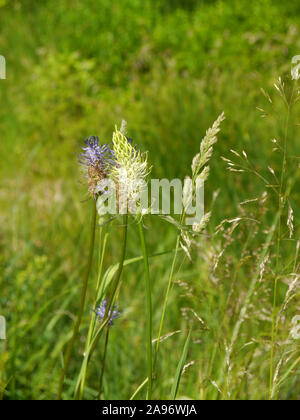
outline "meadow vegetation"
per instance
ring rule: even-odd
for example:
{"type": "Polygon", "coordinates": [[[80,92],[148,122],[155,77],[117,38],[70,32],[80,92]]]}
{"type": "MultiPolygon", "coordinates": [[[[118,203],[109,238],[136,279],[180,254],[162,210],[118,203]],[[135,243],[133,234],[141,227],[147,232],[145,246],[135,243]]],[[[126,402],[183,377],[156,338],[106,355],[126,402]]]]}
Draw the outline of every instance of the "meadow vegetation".
{"type": "MultiPolygon", "coordinates": [[[[138,0],[32,1],[0,0],[0,54],[6,57],[8,79],[0,81],[0,312],[7,320],[7,342],[0,342],[0,397],[7,399],[56,399],[63,352],[72,334],[72,326],[78,309],[81,284],[87,261],[92,200],[88,199],[86,181],[82,175],[76,158],[85,138],[95,135],[105,142],[110,142],[115,125],[127,120],[129,134],[143,151],[148,149],[153,178],[183,178],[190,173],[191,162],[207,129],[224,110],[226,115],[210,163],[210,175],[205,186],[206,211],[211,213],[210,222],[191,251],[191,261],[182,250],[176,261],[157,361],[152,393],[153,398],[164,399],[171,397],[177,370],[191,323],[193,328],[176,398],[203,399],[300,399],[299,360],[299,339],[295,338],[295,316],[299,315],[299,205],[300,148],[298,86],[291,78],[291,58],[300,53],[300,1],[262,0],[256,3],[243,0],[138,0]]],[[[118,303],[121,315],[111,328],[102,387],[102,399],[129,399],[147,376],[146,349],[146,304],[143,261],[125,265],[118,303]]],[[[157,337],[178,231],[177,227],[154,216],[144,220],[152,283],[153,339],[157,337]]],[[[73,398],[84,352],[98,278],[100,229],[96,229],[95,252],[83,318],[66,377],[63,398],[73,398]]],[[[117,262],[120,254],[121,221],[115,221],[101,229],[102,238],[107,233],[107,245],[103,273],[117,262]]],[[[83,398],[94,399],[98,397],[103,345],[102,338],[89,364],[83,398]]],[[[142,256],[137,226],[131,219],[128,229],[126,259],[142,256]]],[[[144,386],[134,398],[146,398],[144,386]]]]}

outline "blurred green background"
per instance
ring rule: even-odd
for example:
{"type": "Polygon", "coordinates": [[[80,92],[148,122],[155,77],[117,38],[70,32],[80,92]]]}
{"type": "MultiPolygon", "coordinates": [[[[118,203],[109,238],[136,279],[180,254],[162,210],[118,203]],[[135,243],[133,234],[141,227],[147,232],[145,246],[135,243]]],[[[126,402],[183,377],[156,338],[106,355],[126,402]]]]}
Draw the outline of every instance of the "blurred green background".
{"type": "MultiPolygon", "coordinates": [[[[105,142],[110,141],[114,126],[126,118],[130,135],[143,150],[148,150],[154,178],[182,178],[189,173],[192,157],[199,151],[199,143],[206,130],[224,109],[226,115],[212,161],[211,173],[206,190],[207,209],[211,208],[213,193],[220,189],[208,230],[211,234],[220,220],[237,216],[240,201],[261,195],[266,187],[249,176],[237,176],[228,172],[221,156],[229,156],[229,149],[246,150],[257,169],[265,171],[270,161],[274,170],[280,169],[281,159],[273,154],[270,140],[280,133],[279,125],[272,119],[262,119],[256,107],[264,108],[266,101],[259,88],[271,91],[278,76],[289,74],[291,58],[300,52],[300,1],[259,0],[250,2],[245,0],[138,0],[32,1],[0,0],[0,54],[6,57],[8,79],[0,81],[0,288],[0,314],[6,315],[8,327],[7,351],[2,361],[3,382],[6,386],[5,398],[34,399],[54,398],[56,392],[62,347],[70,336],[72,321],[77,309],[81,278],[86,260],[91,203],[86,200],[86,186],[75,157],[84,139],[96,134],[105,142]]],[[[174,285],[164,333],[182,329],[161,345],[160,378],[155,389],[156,398],[167,398],[185,337],[186,321],[180,309],[191,306],[207,324],[208,331],[198,331],[191,348],[189,359],[194,361],[182,379],[179,396],[189,398],[221,398],[213,382],[221,376],[225,348],[240,304],[239,297],[244,295],[249,281],[248,267],[240,273],[226,325],[220,327],[224,314],[220,309],[227,298],[233,276],[231,267],[241,259],[237,243],[221,265],[223,272],[218,282],[209,274],[209,264],[202,251],[197,253],[193,263],[185,263],[177,279],[181,284],[174,285]]],[[[104,382],[106,398],[128,398],[146,377],[145,350],[145,299],[141,264],[126,268],[119,306],[123,314],[111,333],[108,363],[104,382]]],[[[265,398],[267,386],[267,354],[263,351],[258,356],[247,381],[240,380],[242,368],[257,356],[237,352],[232,375],[232,398],[265,398]]],[[[151,260],[151,271],[154,284],[154,324],[157,331],[171,256],[151,260]]],[[[147,234],[151,253],[172,249],[175,245],[176,229],[161,222],[149,220],[147,234]]],[[[68,376],[69,386],[79,369],[96,278],[96,260],[81,331],[68,376]]],[[[270,328],[267,319],[246,323],[240,347],[254,336],[258,341],[264,339],[270,328]]],[[[93,360],[85,398],[95,398],[100,365],[99,354],[93,360]]],[[[119,229],[116,224],[110,227],[110,242],[106,265],[117,262],[119,229]]],[[[285,382],[280,398],[299,398],[299,377],[285,382]]],[[[127,257],[140,256],[136,229],[132,226],[127,257]]],[[[299,142],[296,136],[291,136],[289,147],[299,156],[299,142]]],[[[293,205],[299,204],[299,192],[295,191],[293,205]]],[[[204,242],[203,247],[208,250],[214,245],[204,242]]],[[[66,391],[65,397],[71,396],[71,386],[66,391]]]]}

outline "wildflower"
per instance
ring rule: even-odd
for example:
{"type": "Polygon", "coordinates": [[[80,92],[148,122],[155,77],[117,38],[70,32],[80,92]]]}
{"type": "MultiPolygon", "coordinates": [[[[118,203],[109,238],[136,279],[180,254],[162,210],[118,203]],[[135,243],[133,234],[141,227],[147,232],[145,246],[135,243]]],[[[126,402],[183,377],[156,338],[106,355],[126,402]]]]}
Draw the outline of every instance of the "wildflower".
{"type": "Polygon", "coordinates": [[[94,197],[99,192],[97,188],[97,184],[108,175],[108,165],[111,161],[112,152],[107,144],[99,145],[99,138],[92,136],[84,141],[85,145],[82,149],[83,152],[79,155],[79,162],[87,168],[87,172],[89,187],[89,193],[94,197]]]}
{"type": "MultiPolygon", "coordinates": [[[[104,299],[101,304],[98,305],[94,311],[96,315],[98,320],[101,322],[103,321],[107,310],[107,299],[104,299]]],[[[109,319],[108,324],[111,325],[113,324],[113,320],[117,318],[120,314],[120,312],[116,310],[116,306],[113,310],[111,309],[108,310],[107,316],[109,319]]]]}
{"type": "Polygon", "coordinates": [[[147,160],[147,154],[141,152],[137,147],[133,145],[132,139],[126,137],[126,123],[122,122],[121,128],[119,131],[116,126],[112,141],[113,145],[113,161],[110,166],[110,176],[116,183],[119,195],[123,199],[129,200],[134,202],[139,198],[146,185],[146,178],[150,171],[147,160]]]}

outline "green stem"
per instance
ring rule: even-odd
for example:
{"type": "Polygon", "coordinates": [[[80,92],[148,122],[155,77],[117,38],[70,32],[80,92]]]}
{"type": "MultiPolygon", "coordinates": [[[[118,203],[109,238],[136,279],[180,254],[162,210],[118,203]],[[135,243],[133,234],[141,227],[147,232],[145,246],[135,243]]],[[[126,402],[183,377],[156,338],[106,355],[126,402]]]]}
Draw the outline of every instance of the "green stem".
{"type": "Polygon", "coordinates": [[[156,368],[157,359],[160,342],[164,321],[166,310],[167,305],[171,288],[176,264],[177,257],[180,246],[180,239],[181,235],[179,234],[177,238],[177,241],[170,272],[168,282],[166,293],[164,301],[161,319],[159,329],[156,345],[155,350],[153,367],[156,368]]]}
{"type": "Polygon", "coordinates": [[[134,399],[136,396],[143,388],[147,383],[148,381],[148,376],[143,382],[136,390],[132,395],[129,400],[134,400],[134,399]]]}
{"type": "Polygon", "coordinates": [[[87,370],[88,363],[98,345],[104,327],[108,325],[110,316],[109,315],[110,311],[112,315],[112,311],[109,310],[112,308],[114,303],[114,299],[117,290],[120,283],[121,275],[123,270],[126,251],[127,237],[128,215],[123,215],[123,232],[122,247],[119,265],[112,291],[106,310],[102,324],[100,326],[101,331],[97,330],[91,341],[89,348],[86,353],[89,353],[85,359],[83,363],[86,365],[84,369],[87,370]]]}
{"type": "MultiPolygon", "coordinates": [[[[102,324],[108,324],[110,320],[110,318],[113,312],[113,310],[110,311],[114,304],[114,300],[118,287],[120,283],[121,275],[123,270],[126,251],[127,240],[128,220],[128,216],[127,214],[123,216],[123,232],[122,247],[119,266],[118,269],[110,298],[107,305],[106,310],[102,324]]],[[[91,350],[91,353],[89,357],[90,358],[96,347],[100,337],[100,334],[99,336],[95,342],[91,350]]]]}
{"type": "Polygon", "coordinates": [[[99,393],[99,400],[101,399],[102,385],[103,381],[103,377],[105,368],[106,356],[107,352],[109,335],[110,327],[111,326],[107,325],[106,332],[105,340],[104,351],[102,362],[102,366],[100,378],[99,393]]]}
{"type": "Polygon", "coordinates": [[[83,282],[81,294],[80,305],[75,325],[74,326],[73,333],[67,349],[64,361],[64,365],[61,373],[58,392],[57,399],[61,401],[64,381],[65,376],[68,368],[72,351],[79,329],[84,308],[89,276],[91,270],[93,255],[95,239],[96,217],[96,202],[97,201],[93,200],[92,214],[90,243],[88,259],[87,267],[83,282]]]}
{"type": "MultiPolygon", "coordinates": [[[[120,283],[121,276],[123,269],[126,252],[127,239],[128,223],[128,214],[124,214],[126,215],[123,215],[123,232],[122,247],[119,266],[118,269],[115,280],[110,298],[107,306],[105,315],[104,320],[108,317],[111,308],[113,307],[114,301],[115,296],[120,283]]],[[[112,315],[113,311],[111,311],[112,315]]]]}
{"type": "MultiPolygon", "coordinates": [[[[113,313],[114,303],[115,297],[120,285],[121,275],[123,270],[126,252],[127,239],[128,223],[128,214],[123,215],[123,234],[122,247],[119,266],[115,281],[109,301],[106,310],[103,322],[107,322],[107,330],[105,342],[105,346],[103,360],[102,369],[100,379],[99,396],[99,400],[101,396],[102,383],[105,366],[107,349],[109,336],[109,330],[110,326],[109,322],[111,317],[113,313]]],[[[90,357],[95,349],[99,340],[99,337],[95,342],[95,344],[91,351],[90,357]]]]}
{"type": "Polygon", "coordinates": [[[147,356],[148,376],[148,380],[147,399],[151,401],[152,393],[152,311],[151,290],[151,286],[149,268],[149,264],[147,248],[145,238],[143,226],[142,222],[142,218],[143,217],[139,216],[138,225],[141,244],[144,262],[146,289],[147,316],[147,356]]]}
{"type": "MultiPolygon", "coordinates": [[[[99,290],[101,283],[102,274],[103,270],[104,256],[106,247],[107,237],[107,233],[102,244],[102,233],[103,227],[100,227],[99,238],[99,249],[98,264],[99,268],[98,270],[98,274],[95,299],[94,304],[94,308],[97,303],[97,298],[99,290]]],[[[96,316],[93,311],[91,318],[89,329],[86,342],[85,349],[85,353],[87,352],[91,342],[94,329],[95,325],[96,316]]],[[[85,369],[83,373],[82,379],[80,384],[80,388],[75,392],[75,398],[81,400],[83,396],[84,386],[85,386],[86,376],[87,370],[85,369]]]]}
{"type": "MultiPolygon", "coordinates": [[[[162,314],[160,324],[157,340],[155,350],[153,367],[154,371],[156,367],[158,353],[162,332],[167,305],[172,284],[176,263],[178,252],[180,248],[181,231],[177,237],[175,252],[174,254],[168,281],[167,289],[164,301],[162,314]]],[[[185,219],[186,214],[186,210],[184,209],[181,215],[180,222],[181,226],[182,225],[185,219]]],[[[193,184],[194,186],[195,179],[193,179],[193,184]]]]}
{"type": "Polygon", "coordinates": [[[278,282],[280,263],[281,230],[281,218],[282,212],[284,205],[284,194],[283,194],[287,163],[287,144],[288,132],[290,116],[291,106],[293,99],[295,84],[294,84],[292,92],[290,101],[286,102],[287,106],[287,111],[285,127],[284,140],[283,160],[282,165],[279,196],[278,205],[278,231],[277,240],[276,263],[276,275],[274,283],[273,297],[272,316],[271,346],[270,355],[270,365],[269,388],[269,399],[272,399],[273,380],[274,370],[274,356],[275,350],[276,328],[276,319],[277,313],[276,309],[277,305],[277,296],[278,282]]]}
{"type": "MultiPolygon", "coordinates": [[[[97,300],[98,291],[100,286],[102,275],[105,246],[106,244],[105,239],[102,244],[102,234],[103,228],[104,227],[100,226],[99,231],[99,245],[98,266],[98,272],[95,299],[94,304],[94,308],[97,303],[96,298],[97,300]]],[[[88,349],[92,338],[93,329],[95,320],[95,314],[93,311],[92,315],[88,333],[85,348],[85,352],[88,349]]]]}

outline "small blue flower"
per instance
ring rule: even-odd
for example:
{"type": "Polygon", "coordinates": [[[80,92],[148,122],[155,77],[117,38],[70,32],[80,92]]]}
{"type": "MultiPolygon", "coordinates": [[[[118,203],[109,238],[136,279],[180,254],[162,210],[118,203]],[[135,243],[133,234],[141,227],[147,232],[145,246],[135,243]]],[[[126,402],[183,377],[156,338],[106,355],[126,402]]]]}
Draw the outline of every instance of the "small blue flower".
{"type": "Polygon", "coordinates": [[[99,145],[99,137],[91,136],[84,141],[86,147],[82,147],[83,152],[79,156],[79,162],[87,166],[93,166],[95,167],[101,165],[104,167],[107,161],[111,154],[110,148],[107,144],[99,145]]]}
{"type": "MultiPolygon", "coordinates": [[[[107,307],[107,299],[104,299],[101,304],[98,305],[94,311],[96,315],[98,320],[101,322],[103,321],[106,313],[107,307]]],[[[108,314],[107,313],[109,320],[108,324],[111,325],[113,324],[113,320],[117,318],[120,314],[120,312],[116,310],[116,306],[113,310],[111,309],[109,309],[108,314]]]]}
{"type": "Polygon", "coordinates": [[[105,178],[108,176],[109,168],[113,160],[113,155],[112,151],[109,146],[110,145],[105,144],[99,145],[99,138],[97,137],[91,136],[84,141],[85,145],[82,149],[82,153],[78,157],[80,162],[87,170],[86,177],[87,175],[89,187],[88,190],[91,196],[96,199],[99,192],[98,184],[105,178]]]}

